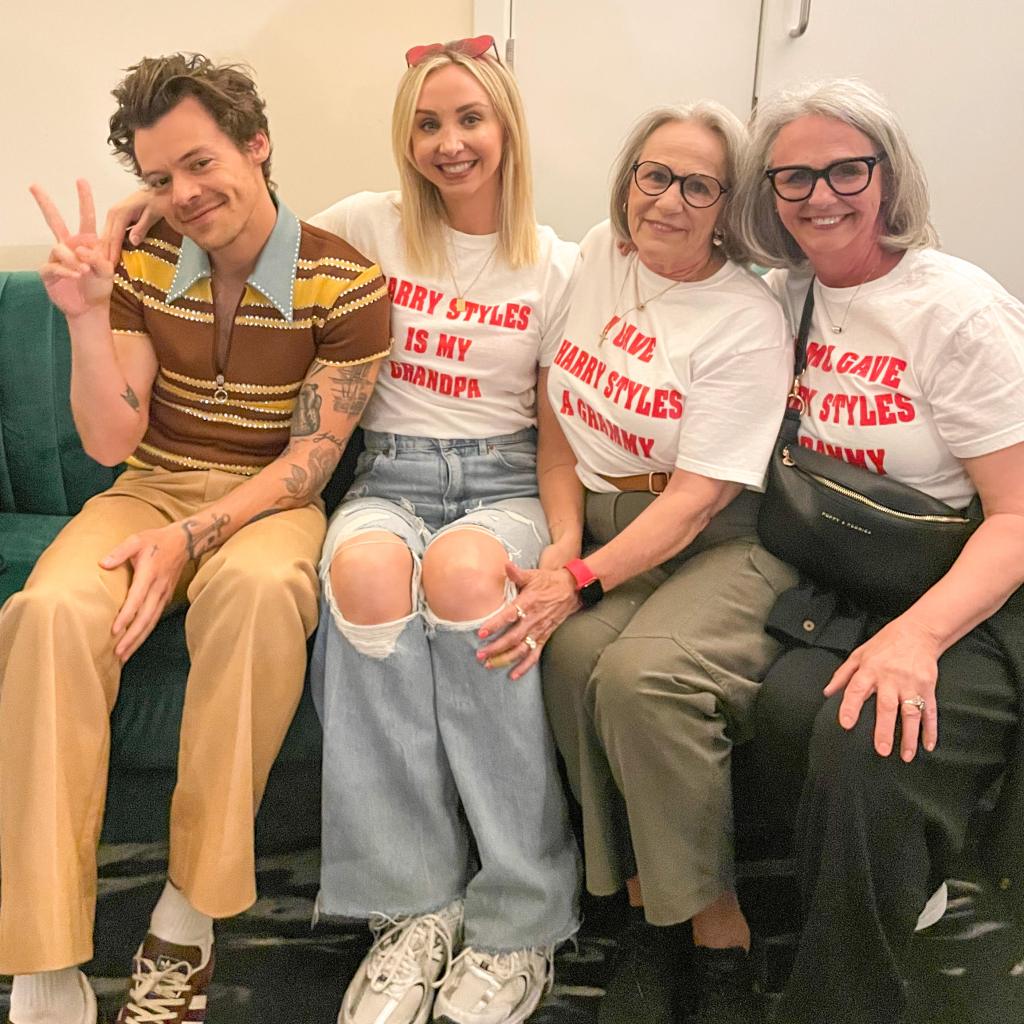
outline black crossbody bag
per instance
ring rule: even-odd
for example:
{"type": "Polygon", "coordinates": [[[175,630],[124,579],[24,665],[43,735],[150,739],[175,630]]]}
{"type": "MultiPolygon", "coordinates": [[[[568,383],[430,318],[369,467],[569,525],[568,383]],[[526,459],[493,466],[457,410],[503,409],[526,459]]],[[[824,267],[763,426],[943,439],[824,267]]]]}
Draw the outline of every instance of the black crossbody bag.
{"type": "Polygon", "coordinates": [[[946,574],[983,517],[979,499],[960,511],[910,486],[801,446],[796,439],[804,403],[798,389],[806,364],[806,346],[814,305],[812,278],[803,307],[796,344],[793,387],[768,470],[767,486],[758,515],[758,533],[764,547],[820,584],[841,593],[861,607],[885,615],[900,614],[946,574]]]}

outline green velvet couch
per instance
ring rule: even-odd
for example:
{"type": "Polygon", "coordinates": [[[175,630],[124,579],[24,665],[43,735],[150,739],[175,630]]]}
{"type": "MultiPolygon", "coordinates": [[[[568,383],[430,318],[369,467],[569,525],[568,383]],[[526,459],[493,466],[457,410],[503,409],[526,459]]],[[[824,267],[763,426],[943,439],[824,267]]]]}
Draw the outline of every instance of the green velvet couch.
{"type": "MultiPolygon", "coordinates": [[[[66,325],[60,313],[52,306],[36,273],[0,273],[0,605],[23,585],[36,559],[88,498],[111,484],[120,470],[100,466],[84,454],[71,417],[69,402],[70,349],[66,325]]],[[[189,664],[181,609],[167,615],[125,667],[120,693],[111,720],[110,782],[103,839],[114,842],[157,841],[166,837],[170,795],[173,788],[184,691],[189,664]]],[[[258,843],[264,850],[311,843],[319,834],[320,729],[307,689],[270,780],[257,823],[258,843]]],[[[348,458],[330,487],[335,496],[342,490],[351,462],[348,458]]]]}

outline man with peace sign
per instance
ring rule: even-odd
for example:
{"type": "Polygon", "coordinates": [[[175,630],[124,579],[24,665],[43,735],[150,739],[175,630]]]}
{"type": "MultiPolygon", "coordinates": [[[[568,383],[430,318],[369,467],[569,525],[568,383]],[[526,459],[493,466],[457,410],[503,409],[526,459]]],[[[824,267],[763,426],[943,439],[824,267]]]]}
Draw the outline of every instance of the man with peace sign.
{"type": "Polygon", "coordinates": [[[253,820],[269,772],[302,692],[308,638],[317,623],[316,565],[326,524],[319,496],[357,422],[389,345],[386,289],[379,269],[338,238],[299,222],[271,190],[268,123],[251,77],[235,66],[216,66],[200,55],[141,60],[118,86],[109,140],[146,186],[158,220],[135,248],[99,234],[89,185],[78,182],[79,222],[74,232],[42,189],[32,190],[56,241],[41,272],[48,294],[67,319],[72,343],[71,409],[84,447],[98,462],[129,467],[109,490],[91,499],[42,556],[25,588],[0,612],[0,973],[14,973],[12,1024],[95,1024],[96,998],[77,966],[91,958],[98,841],[106,782],[110,710],[117,696],[121,667],[149,634],[170,602],[187,599],[186,631],[191,661],[182,725],[178,778],[171,809],[169,877],[133,966],[133,983],[117,1023],[202,1021],[214,961],[212,919],[239,913],[255,900],[253,820]]]}

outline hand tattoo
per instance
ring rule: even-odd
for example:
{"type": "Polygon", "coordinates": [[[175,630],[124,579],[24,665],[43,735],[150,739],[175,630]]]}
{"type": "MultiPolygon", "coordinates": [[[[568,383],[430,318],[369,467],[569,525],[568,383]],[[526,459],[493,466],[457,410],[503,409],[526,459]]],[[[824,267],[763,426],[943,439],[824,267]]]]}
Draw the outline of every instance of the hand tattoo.
{"type": "Polygon", "coordinates": [[[186,548],[189,560],[194,560],[204,553],[219,545],[223,529],[230,521],[230,516],[223,514],[214,518],[209,524],[202,526],[194,519],[185,520],[180,524],[186,536],[186,548]]]}
{"type": "Polygon", "coordinates": [[[307,436],[316,432],[320,425],[320,411],[322,404],[322,399],[318,392],[318,385],[304,382],[297,399],[291,422],[291,436],[296,437],[307,436]]]}
{"type": "Polygon", "coordinates": [[[136,395],[130,385],[126,384],[125,390],[120,395],[123,399],[133,410],[138,411],[140,407],[140,403],[136,395]]]}

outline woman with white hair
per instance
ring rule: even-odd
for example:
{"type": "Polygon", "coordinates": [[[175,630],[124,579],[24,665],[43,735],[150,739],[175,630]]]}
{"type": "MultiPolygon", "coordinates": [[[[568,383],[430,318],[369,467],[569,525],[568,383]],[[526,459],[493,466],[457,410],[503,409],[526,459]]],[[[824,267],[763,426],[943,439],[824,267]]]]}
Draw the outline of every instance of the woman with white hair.
{"type": "Polygon", "coordinates": [[[729,208],[747,138],[741,122],[721,104],[705,101],[687,107],[657,109],[641,119],[625,143],[614,171],[610,219],[591,230],[582,243],[582,266],[566,328],[548,377],[548,400],[570,445],[565,457],[581,481],[574,532],[585,539],[585,558],[531,572],[512,570],[520,616],[495,616],[483,629],[510,628],[482,652],[499,662],[510,657],[531,665],[543,644],[545,700],[572,787],[583,809],[587,888],[601,896],[627,888],[635,909],[614,979],[601,1005],[600,1022],[670,1024],[685,1004],[694,1022],[756,1021],[761,1017],[750,931],[735,894],[730,775],[731,747],[748,736],[758,682],[779,649],[762,624],[777,596],[794,583],[795,573],[756,544],[755,525],[760,486],[785,403],[792,358],[781,307],[761,281],[743,267],[729,208]],[[690,972],[688,938],[691,927],[695,948],[690,972]]]}
{"type": "Polygon", "coordinates": [[[879,95],[859,81],[843,80],[814,84],[765,99],[755,117],[739,215],[741,233],[757,261],[777,268],[767,278],[796,324],[813,302],[800,395],[799,444],[906,484],[961,511],[979,495],[985,517],[947,573],[896,617],[865,611],[866,598],[809,581],[784,596],[770,618],[770,627],[789,647],[764,681],[758,704],[758,742],[765,751],[764,774],[779,803],[794,808],[805,923],[791,978],[775,1013],[784,1024],[893,1024],[906,1018],[906,952],[923,907],[963,844],[968,819],[980,795],[1003,770],[1018,718],[1022,620],[1019,589],[1024,577],[1024,306],[978,267],[937,251],[924,175],[895,116],[879,95]]]}
{"type": "Polygon", "coordinates": [[[344,995],[339,1024],[422,1024],[430,1017],[456,1024],[517,1024],[529,1016],[551,984],[553,947],[577,930],[577,860],[535,668],[514,684],[478,663],[475,627],[497,609],[512,607],[503,565],[560,564],[577,552],[576,541],[560,524],[571,519],[570,472],[553,464],[542,385],[562,331],[579,250],[534,221],[529,154],[521,100],[513,76],[490,51],[490,36],[410,49],[394,107],[392,138],[402,191],[353,194],[312,220],[351,241],[377,261],[390,282],[394,347],[362,420],[366,443],[353,484],[329,526],[322,562],[324,600],[311,674],[324,729],[323,834],[319,911],[328,916],[371,918],[376,939],[344,995]]]}

